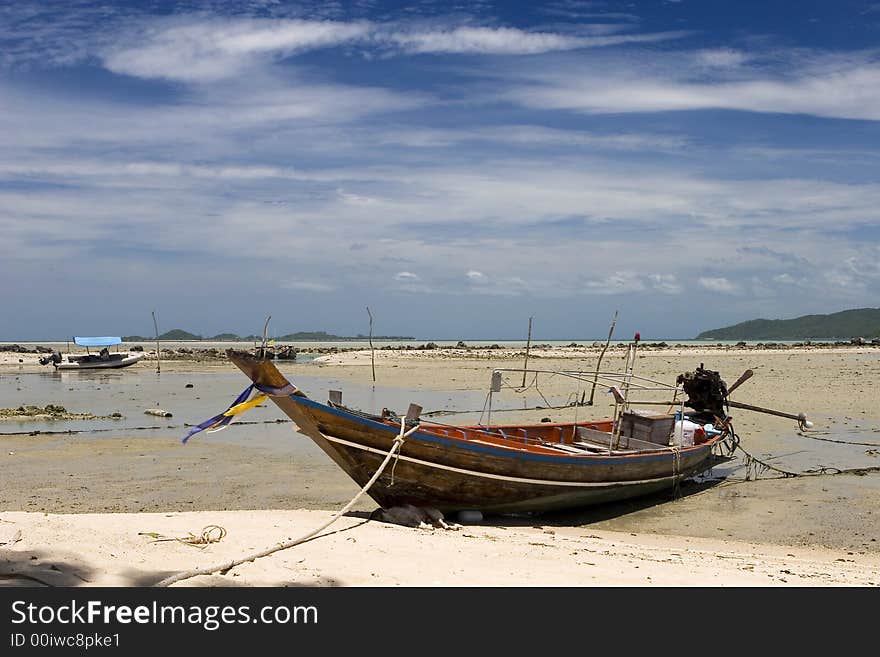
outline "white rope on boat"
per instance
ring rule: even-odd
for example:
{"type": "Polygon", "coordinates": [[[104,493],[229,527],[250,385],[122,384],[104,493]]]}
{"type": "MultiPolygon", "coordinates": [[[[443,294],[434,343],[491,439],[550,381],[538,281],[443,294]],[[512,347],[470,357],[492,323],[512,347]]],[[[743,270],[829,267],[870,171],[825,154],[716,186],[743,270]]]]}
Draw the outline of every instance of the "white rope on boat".
{"type": "Polygon", "coordinates": [[[406,431],[405,426],[406,417],[402,417],[400,431],[386,455],[384,460],[372,477],[345,507],[333,514],[330,520],[319,527],[298,538],[283,542],[261,551],[244,557],[213,566],[185,571],[168,577],[153,585],[157,587],[166,587],[183,580],[202,575],[206,575],[228,570],[243,563],[250,562],[278,551],[289,548],[304,542],[323,531],[351,509],[354,505],[372,486],[383,472],[394,455],[399,452],[405,439],[420,428],[420,424],[406,431]]]}

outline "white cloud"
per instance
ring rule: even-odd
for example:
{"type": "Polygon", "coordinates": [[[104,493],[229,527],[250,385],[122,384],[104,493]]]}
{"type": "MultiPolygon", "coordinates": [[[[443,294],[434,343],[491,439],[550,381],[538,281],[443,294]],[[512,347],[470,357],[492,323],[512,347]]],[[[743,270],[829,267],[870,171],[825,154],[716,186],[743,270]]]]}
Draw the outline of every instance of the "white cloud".
{"type": "Polygon", "coordinates": [[[581,286],[581,290],[589,294],[607,295],[626,294],[643,291],[645,289],[645,285],[641,278],[637,273],[630,271],[617,271],[601,279],[587,280],[581,286]]]}
{"type": "Polygon", "coordinates": [[[475,283],[483,283],[487,281],[488,277],[480,271],[472,270],[466,272],[466,277],[471,281],[475,283]]]}
{"type": "Polygon", "coordinates": [[[445,30],[409,31],[393,31],[378,39],[385,39],[407,52],[419,54],[430,53],[525,55],[618,45],[628,43],[646,43],[683,37],[684,32],[670,32],[647,34],[618,34],[606,36],[578,36],[547,32],[532,32],[506,27],[474,27],[464,26],[445,30]]]}
{"type": "Polygon", "coordinates": [[[491,280],[487,277],[479,281],[480,285],[473,285],[466,289],[467,293],[476,295],[498,297],[512,297],[535,294],[551,297],[559,296],[559,289],[554,290],[551,281],[540,279],[527,281],[517,275],[506,275],[491,280]]]}
{"type": "Polygon", "coordinates": [[[112,44],[99,46],[98,55],[107,69],[119,74],[186,82],[210,82],[240,76],[250,67],[317,49],[356,45],[366,54],[376,48],[413,54],[482,54],[527,55],[636,43],[648,43],[682,37],[683,32],[608,34],[600,33],[619,30],[619,26],[581,26],[582,35],[528,31],[515,28],[471,26],[418,28],[406,27],[398,23],[373,23],[366,21],[349,21],[249,18],[207,18],[195,15],[165,19],[144,20],[125,32],[125,36],[112,44]]]}
{"type": "Polygon", "coordinates": [[[880,64],[872,52],[846,58],[818,55],[790,65],[782,76],[759,68],[741,70],[738,80],[693,81],[689,70],[673,59],[664,70],[662,61],[647,63],[654,70],[651,75],[638,76],[635,68],[613,70],[608,74],[583,69],[582,65],[567,71],[565,75],[534,77],[526,83],[513,87],[505,94],[507,98],[528,107],[592,113],[619,113],[717,109],[778,113],[799,113],[825,117],[880,120],[880,64]]]}
{"type": "Polygon", "coordinates": [[[406,271],[402,271],[395,274],[394,278],[398,281],[404,282],[408,282],[419,281],[420,277],[416,274],[406,271]]]}
{"type": "Polygon", "coordinates": [[[560,146],[594,148],[629,151],[642,150],[672,150],[681,148],[687,145],[687,140],[684,136],[643,133],[621,133],[599,134],[581,130],[563,130],[538,126],[514,125],[482,130],[474,133],[474,137],[489,138],[522,145],[533,144],[542,146],[555,145],[560,146]]]}
{"type": "Polygon", "coordinates": [[[412,148],[444,148],[465,143],[477,142],[539,148],[545,147],[602,150],[629,151],[652,150],[664,151],[680,149],[688,145],[688,139],[682,135],[667,135],[648,132],[598,133],[585,130],[549,128],[541,125],[515,124],[466,129],[414,128],[395,129],[384,132],[375,131],[369,136],[381,144],[397,144],[412,148]]]}
{"type": "Polygon", "coordinates": [[[675,295],[680,294],[683,290],[683,286],[678,282],[677,277],[673,274],[652,274],[647,277],[650,288],[665,294],[675,295]]]}
{"type": "Polygon", "coordinates": [[[780,284],[785,285],[792,285],[798,282],[791,274],[787,273],[783,273],[773,277],[773,281],[780,284]]]}
{"type": "Polygon", "coordinates": [[[698,280],[698,284],[706,290],[723,294],[737,294],[739,291],[739,286],[736,284],[723,277],[700,277],[698,280]]]}
{"type": "Polygon", "coordinates": [[[298,290],[313,292],[327,292],[336,289],[336,286],[324,281],[315,281],[297,280],[289,280],[280,282],[279,285],[283,289],[298,290]]]}
{"type": "Polygon", "coordinates": [[[186,82],[199,81],[213,81],[236,76],[249,66],[260,61],[264,56],[281,57],[309,50],[340,45],[362,38],[369,33],[369,24],[360,22],[349,23],[329,21],[250,19],[219,19],[187,18],[158,22],[148,26],[143,34],[126,35],[126,40],[102,51],[102,59],[107,69],[117,73],[146,78],[161,78],[186,82]]]}
{"type": "Polygon", "coordinates": [[[729,48],[718,48],[714,49],[707,49],[698,51],[694,53],[695,60],[699,66],[704,66],[710,68],[734,68],[740,66],[750,59],[749,55],[743,52],[729,48]]]}

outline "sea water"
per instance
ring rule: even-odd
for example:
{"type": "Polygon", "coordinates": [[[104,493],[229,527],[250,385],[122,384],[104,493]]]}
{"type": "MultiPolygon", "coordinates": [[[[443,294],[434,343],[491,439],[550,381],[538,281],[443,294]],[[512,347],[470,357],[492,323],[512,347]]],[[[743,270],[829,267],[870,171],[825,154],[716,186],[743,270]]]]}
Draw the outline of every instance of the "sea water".
{"type": "MultiPolygon", "coordinates": [[[[0,372],[0,408],[14,408],[30,405],[44,407],[48,404],[62,405],[69,413],[88,413],[98,416],[121,415],[116,419],[3,420],[0,424],[0,435],[40,433],[74,433],[81,436],[112,437],[182,437],[194,426],[226,410],[237,396],[249,385],[249,380],[238,369],[188,372],[170,371],[158,373],[154,370],[136,366],[119,370],[50,371],[40,372],[0,372]],[[169,412],[172,417],[161,417],[145,413],[153,408],[169,412]]],[[[410,403],[418,404],[425,410],[478,410],[485,400],[485,392],[449,391],[413,391],[387,386],[358,384],[320,375],[300,376],[294,381],[310,398],[323,402],[327,400],[330,390],[343,390],[343,404],[377,415],[385,407],[404,415],[410,403]]],[[[226,429],[208,434],[212,440],[268,447],[284,445],[290,439],[292,428],[288,419],[273,403],[269,402],[248,411],[226,429]]]]}

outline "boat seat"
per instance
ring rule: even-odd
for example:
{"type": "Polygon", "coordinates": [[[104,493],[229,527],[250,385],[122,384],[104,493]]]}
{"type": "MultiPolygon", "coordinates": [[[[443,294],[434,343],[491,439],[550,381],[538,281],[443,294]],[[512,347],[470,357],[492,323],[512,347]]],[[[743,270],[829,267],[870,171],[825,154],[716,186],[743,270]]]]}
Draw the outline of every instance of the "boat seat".
{"type": "MultiPolygon", "coordinates": [[[[602,445],[587,443],[579,441],[574,443],[574,445],[581,445],[591,453],[602,454],[607,454],[609,450],[607,445],[602,445]]],[[[631,454],[639,452],[641,450],[629,449],[614,449],[611,453],[615,455],[622,454],[631,454]]]]}
{"type": "Polygon", "coordinates": [[[570,453],[579,454],[583,454],[589,450],[582,447],[577,446],[558,443],[542,442],[541,445],[545,447],[553,448],[558,450],[570,453]]]}
{"type": "Polygon", "coordinates": [[[600,453],[607,453],[608,449],[607,446],[600,445],[600,444],[584,442],[585,441],[577,441],[573,443],[573,445],[581,447],[588,450],[588,451],[600,453]]]}

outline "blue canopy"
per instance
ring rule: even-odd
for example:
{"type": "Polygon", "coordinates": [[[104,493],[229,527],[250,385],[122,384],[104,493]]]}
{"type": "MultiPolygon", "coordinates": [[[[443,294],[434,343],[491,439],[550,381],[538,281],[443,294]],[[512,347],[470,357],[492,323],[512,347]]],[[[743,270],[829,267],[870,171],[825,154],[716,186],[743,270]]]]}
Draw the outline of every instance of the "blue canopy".
{"type": "Polygon", "coordinates": [[[117,345],[121,343],[122,341],[121,337],[82,337],[74,336],[74,343],[77,345],[87,347],[95,347],[117,345]]]}

